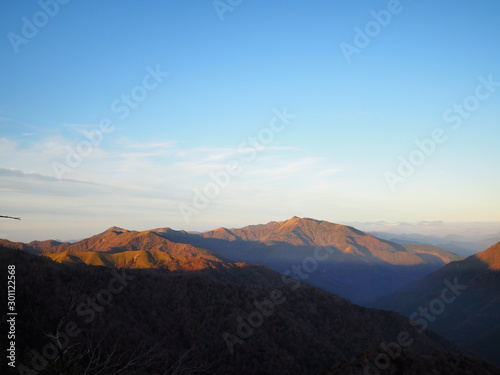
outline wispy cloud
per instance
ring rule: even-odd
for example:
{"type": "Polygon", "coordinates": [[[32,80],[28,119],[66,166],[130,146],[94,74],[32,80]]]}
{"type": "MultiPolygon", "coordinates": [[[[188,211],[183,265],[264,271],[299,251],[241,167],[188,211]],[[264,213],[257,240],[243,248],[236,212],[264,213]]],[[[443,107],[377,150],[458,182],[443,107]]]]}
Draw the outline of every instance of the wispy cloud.
{"type": "Polygon", "coordinates": [[[15,193],[31,194],[40,197],[47,195],[72,197],[93,195],[97,193],[105,187],[104,185],[92,182],[82,181],[70,179],[63,183],[53,176],[49,176],[33,172],[25,172],[18,170],[0,168],[0,189],[4,194],[15,193]]]}
{"type": "MultiPolygon", "coordinates": [[[[0,189],[3,193],[0,198],[0,204],[11,211],[27,217],[44,217],[64,227],[63,218],[96,217],[108,224],[126,226],[128,222],[149,222],[151,227],[165,225],[181,228],[185,225],[179,216],[177,207],[179,203],[191,199],[193,190],[205,186],[211,179],[210,174],[224,170],[228,162],[239,160],[244,172],[232,179],[230,186],[213,203],[207,214],[226,211],[229,216],[240,210],[255,210],[265,206],[285,207],[290,200],[301,200],[312,206],[331,196],[332,185],[321,180],[340,171],[340,167],[332,167],[332,162],[325,158],[307,156],[304,151],[290,147],[263,147],[254,160],[244,162],[238,148],[214,146],[183,148],[174,140],[160,139],[142,143],[124,138],[112,139],[106,147],[99,147],[61,181],[53,173],[50,162],[66,157],[66,145],[71,144],[69,139],[61,135],[51,135],[34,142],[24,142],[6,137],[0,139],[0,189]],[[254,198],[260,202],[257,208],[254,198]]],[[[206,219],[202,217],[192,225],[202,225],[206,219]]]]}
{"type": "MultiPolygon", "coordinates": [[[[43,175],[38,173],[32,172],[27,173],[19,170],[9,169],[0,168],[0,175],[4,180],[8,178],[12,178],[27,179],[42,181],[47,182],[54,182],[61,183],[60,180],[52,176],[43,175]]],[[[68,179],[64,182],[71,183],[82,184],[87,185],[102,186],[101,184],[97,184],[92,182],[82,181],[72,179],[68,179]]]]}

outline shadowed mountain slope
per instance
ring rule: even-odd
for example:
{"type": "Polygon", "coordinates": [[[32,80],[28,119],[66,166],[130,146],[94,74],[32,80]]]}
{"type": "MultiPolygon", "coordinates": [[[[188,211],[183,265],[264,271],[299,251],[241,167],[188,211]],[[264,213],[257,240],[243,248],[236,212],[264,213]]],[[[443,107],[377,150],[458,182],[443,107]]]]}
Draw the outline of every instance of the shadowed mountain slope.
{"type": "Polygon", "coordinates": [[[176,231],[168,228],[156,229],[155,232],[171,241],[187,243],[208,249],[234,261],[260,264],[268,266],[280,272],[290,272],[312,284],[361,304],[379,296],[390,293],[409,282],[417,280],[454,260],[463,258],[434,246],[424,245],[398,244],[380,239],[351,227],[313,219],[293,217],[289,220],[235,229],[222,228],[199,234],[191,234],[184,231],[176,231]],[[317,255],[328,251],[327,258],[317,255]],[[307,273],[302,269],[307,267],[307,273]]]}
{"type": "Polygon", "coordinates": [[[380,349],[370,351],[338,365],[321,375],[364,375],[368,374],[387,375],[420,375],[424,374],[443,375],[481,375],[500,374],[500,369],[492,364],[478,358],[466,355],[460,355],[453,353],[435,353],[431,355],[423,355],[414,353],[404,349],[392,359],[388,362],[384,362],[379,358],[387,358],[387,353],[380,349]]]}
{"type": "MultiPolygon", "coordinates": [[[[397,311],[414,319],[419,324],[423,323],[423,317],[430,328],[450,338],[459,344],[480,354],[491,361],[500,364],[500,259],[500,242],[482,252],[460,261],[453,262],[447,265],[423,279],[413,283],[390,295],[373,301],[370,306],[397,311]],[[450,303],[443,304],[445,308],[436,318],[432,311],[440,312],[441,306],[438,301],[443,298],[442,293],[446,280],[458,284],[460,295],[450,303]],[[420,308],[432,308],[430,319],[425,318],[421,312],[420,308]]],[[[451,298],[445,295],[447,299],[451,298]]]]}
{"type": "Polygon", "coordinates": [[[351,227],[312,219],[294,217],[282,222],[272,222],[262,225],[253,225],[238,229],[231,229],[221,228],[200,234],[205,238],[214,238],[229,241],[245,241],[267,243],[281,243],[299,247],[333,246],[346,255],[344,259],[347,262],[356,260],[355,256],[360,257],[363,261],[375,263],[380,261],[395,265],[416,265],[427,264],[430,257],[437,257],[436,261],[445,264],[453,260],[462,259],[459,256],[435,247],[431,249],[425,246],[417,247],[408,247],[380,239],[351,227]],[[425,258],[421,255],[430,255],[425,258]]]}

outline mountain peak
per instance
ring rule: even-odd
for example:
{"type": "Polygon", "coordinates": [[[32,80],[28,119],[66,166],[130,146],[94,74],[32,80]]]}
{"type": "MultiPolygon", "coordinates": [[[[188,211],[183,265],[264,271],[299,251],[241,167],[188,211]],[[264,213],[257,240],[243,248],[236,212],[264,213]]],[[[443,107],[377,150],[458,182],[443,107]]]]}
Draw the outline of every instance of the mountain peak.
{"type": "Polygon", "coordinates": [[[304,217],[302,218],[297,216],[293,216],[293,217],[285,221],[286,222],[314,222],[319,223],[324,222],[321,220],[317,220],[312,218],[304,217]]]}
{"type": "Polygon", "coordinates": [[[293,217],[289,219],[279,223],[283,226],[295,225],[300,226],[306,225],[313,226],[321,225],[325,223],[332,225],[338,225],[333,223],[332,223],[321,220],[317,220],[312,218],[304,217],[302,218],[297,216],[293,216],[293,217]]]}
{"type": "Polygon", "coordinates": [[[120,233],[125,233],[130,231],[123,228],[115,226],[113,226],[109,228],[103,233],[111,232],[120,233]]]}

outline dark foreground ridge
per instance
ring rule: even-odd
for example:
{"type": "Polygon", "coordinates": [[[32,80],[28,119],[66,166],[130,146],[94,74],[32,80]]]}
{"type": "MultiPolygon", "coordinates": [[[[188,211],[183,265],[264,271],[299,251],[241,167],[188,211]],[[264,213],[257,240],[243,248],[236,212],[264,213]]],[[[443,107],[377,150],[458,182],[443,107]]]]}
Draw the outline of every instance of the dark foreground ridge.
{"type": "MultiPolygon", "coordinates": [[[[182,373],[203,374],[319,374],[356,356],[402,338],[407,350],[417,356],[454,352],[461,359],[464,351],[429,331],[420,333],[404,318],[396,313],[370,309],[354,305],[348,301],[302,283],[293,282],[279,274],[260,266],[241,265],[236,268],[210,268],[195,271],[156,269],[121,269],[72,263],[57,263],[46,257],[30,254],[24,251],[0,248],[0,264],[15,264],[17,277],[16,304],[19,313],[16,340],[16,363],[24,373],[57,374],[117,374],[178,374],[182,373]],[[176,366],[187,372],[174,372],[176,366]]],[[[2,355],[2,368],[11,372],[6,364],[6,358],[2,355]]],[[[483,361],[473,358],[479,366],[483,361]]]]}
{"type": "Polygon", "coordinates": [[[445,336],[462,346],[479,354],[490,361],[500,365],[500,298],[500,242],[486,250],[460,261],[453,262],[443,267],[425,278],[405,287],[393,294],[373,301],[370,306],[397,311],[413,319],[418,326],[425,325],[445,336]],[[448,295],[443,295],[443,280],[458,280],[460,297],[455,299],[448,295]]]}

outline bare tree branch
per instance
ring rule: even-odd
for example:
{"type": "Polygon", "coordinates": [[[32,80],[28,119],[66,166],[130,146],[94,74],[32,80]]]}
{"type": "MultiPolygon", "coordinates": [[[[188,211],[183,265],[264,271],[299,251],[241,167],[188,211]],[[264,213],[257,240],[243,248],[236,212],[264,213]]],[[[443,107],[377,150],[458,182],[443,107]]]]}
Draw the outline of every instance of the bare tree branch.
{"type": "Polygon", "coordinates": [[[164,370],[163,375],[190,375],[194,374],[203,373],[217,374],[219,371],[214,371],[213,368],[214,363],[209,361],[205,359],[200,361],[200,359],[196,357],[194,348],[192,347],[179,356],[176,362],[170,365],[166,363],[166,366],[164,370]]]}
{"type": "Polygon", "coordinates": [[[18,217],[4,216],[0,215],[0,218],[5,218],[17,220],[21,220],[22,219],[18,217]]]}

